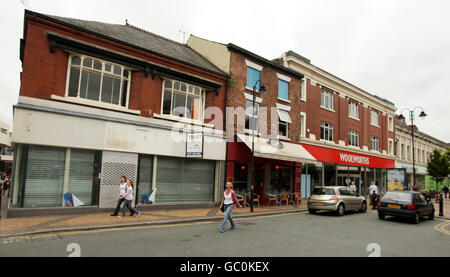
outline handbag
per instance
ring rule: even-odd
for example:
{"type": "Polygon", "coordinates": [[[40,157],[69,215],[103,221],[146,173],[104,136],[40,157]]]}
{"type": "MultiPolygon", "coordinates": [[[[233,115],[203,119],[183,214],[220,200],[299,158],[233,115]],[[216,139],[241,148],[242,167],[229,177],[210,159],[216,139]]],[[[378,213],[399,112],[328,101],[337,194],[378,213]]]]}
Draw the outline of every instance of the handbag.
{"type": "Polygon", "coordinates": [[[220,209],[222,213],[225,212],[224,205],[225,204],[223,204],[220,209]]]}

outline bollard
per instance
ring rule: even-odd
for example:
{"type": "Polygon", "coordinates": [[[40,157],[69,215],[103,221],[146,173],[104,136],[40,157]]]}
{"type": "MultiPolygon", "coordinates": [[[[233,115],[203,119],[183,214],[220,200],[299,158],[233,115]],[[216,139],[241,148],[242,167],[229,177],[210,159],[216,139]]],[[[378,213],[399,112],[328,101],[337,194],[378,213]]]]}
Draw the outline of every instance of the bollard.
{"type": "Polygon", "coordinates": [[[443,195],[439,194],[439,199],[440,197],[439,202],[439,216],[443,217],[444,216],[443,211],[443,195]]]}

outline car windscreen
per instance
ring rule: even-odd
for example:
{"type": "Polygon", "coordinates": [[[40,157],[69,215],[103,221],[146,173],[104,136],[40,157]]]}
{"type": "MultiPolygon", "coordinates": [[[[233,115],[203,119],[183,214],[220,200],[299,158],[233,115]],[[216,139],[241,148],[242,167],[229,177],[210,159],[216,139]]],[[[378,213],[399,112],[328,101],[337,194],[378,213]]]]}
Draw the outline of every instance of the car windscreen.
{"type": "Polygon", "coordinates": [[[314,188],[313,193],[313,195],[335,195],[335,190],[332,188],[314,188]]]}
{"type": "Polygon", "coordinates": [[[381,201],[387,201],[406,202],[411,202],[412,200],[412,194],[403,192],[395,191],[389,191],[391,192],[386,192],[382,198],[381,201]]]}

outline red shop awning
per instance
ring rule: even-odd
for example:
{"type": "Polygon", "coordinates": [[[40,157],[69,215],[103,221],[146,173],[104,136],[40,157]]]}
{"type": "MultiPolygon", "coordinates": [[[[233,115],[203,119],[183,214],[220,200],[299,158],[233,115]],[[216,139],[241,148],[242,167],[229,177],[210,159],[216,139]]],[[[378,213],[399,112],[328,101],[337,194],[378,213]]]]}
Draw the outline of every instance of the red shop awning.
{"type": "Polygon", "coordinates": [[[332,163],[366,167],[377,168],[395,168],[395,160],[357,153],[350,152],[312,145],[302,144],[303,147],[318,161],[332,163]]]}

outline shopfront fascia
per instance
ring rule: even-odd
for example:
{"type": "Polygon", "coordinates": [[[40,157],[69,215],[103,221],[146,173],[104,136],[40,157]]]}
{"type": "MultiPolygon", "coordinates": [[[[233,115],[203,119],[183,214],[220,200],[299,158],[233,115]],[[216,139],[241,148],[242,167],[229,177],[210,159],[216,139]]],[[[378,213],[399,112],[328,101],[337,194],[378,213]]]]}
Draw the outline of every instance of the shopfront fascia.
{"type": "Polygon", "coordinates": [[[136,183],[136,204],[141,204],[141,198],[143,194],[156,189],[156,204],[209,203],[220,201],[218,191],[224,181],[225,155],[226,142],[222,132],[199,126],[195,130],[205,133],[202,158],[186,158],[186,134],[192,131],[184,131],[185,125],[162,120],[152,119],[95,109],[45,101],[39,101],[40,106],[19,104],[15,106],[13,141],[16,149],[13,173],[14,186],[10,206],[14,208],[65,207],[63,195],[68,192],[78,196],[86,205],[102,208],[113,208],[117,201],[118,185],[121,175],[126,175],[136,183]],[[190,189],[195,194],[184,193],[190,189]]]}
{"type": "Polygon", "coordinates": [[[303,185],[302,183],[303,196],[308,197],[315,186],[349,186],[354,182],[358,192],[362,195],[366,195],[371,181],[374,181],[382,192],[386,189],[386,170],[390,168],[395,168],[395,161],[391,159],[345,151],[324,147],[306,144],[301,145],[319,162],[313,163],[309,163],[303,164],[302,174],[303,185]]]}

